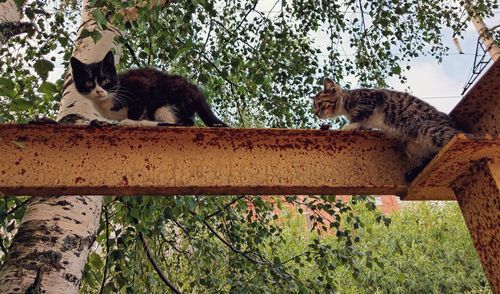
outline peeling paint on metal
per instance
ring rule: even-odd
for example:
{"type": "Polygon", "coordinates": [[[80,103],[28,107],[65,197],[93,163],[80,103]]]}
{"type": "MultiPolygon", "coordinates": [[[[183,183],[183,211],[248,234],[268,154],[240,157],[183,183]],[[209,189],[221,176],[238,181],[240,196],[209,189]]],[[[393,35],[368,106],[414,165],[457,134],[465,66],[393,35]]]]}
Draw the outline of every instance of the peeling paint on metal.
{"type": "Polygon", "coordinates": [[[487,133],[496,135],[500,135],[500,59],[491,66],[491,67],[475,85],[471,89],[453,110],[450,115],[464,131],[471,133],[487,133]]]}
{"type": "Polygon", "coordinates": [[[480,136],[476,136],[468,134],[458,134],[443,148],[412,183],[409,188],[408,194],[404,196],[403,200],[456,200],[454,192],[452,188],[452,184],[456,177],[464,173],[474,162],[485,158],[494,159],[500,159],[500,136],[494,136],[488,135],[480,136]]]}
{"type": "Polygon", "coordinates": [[[454,182],[453,187],[464,218],[472,238],[474,244],[491,287],[494,293],[500,293],[500,273],[499,269],[500,261],[500,161],[496,160],[487,160],[486,159],[477,162],[465,173],[454,182]]]}
{"type": "Polygon", "coordinates": [[[399,145],[375,131],[356,131],[352,132],[311,130],[201,128],[156,128],[114,127],[92,128],[82,126],[40,125],[35,126],[3,125],[0,129],[0,137],[6,140],[22,140],[26,146],[22,150],[10,144],[0,144],[0,154],[6,154],[0,158],[0,192],[6,195],[52,195],[85,194],[130,195],[145,194],[152,195],[189,194],[340,194],[351,193],[362,194],[403,193],[407,190],[404,178],[405,160],[399,145]]]}

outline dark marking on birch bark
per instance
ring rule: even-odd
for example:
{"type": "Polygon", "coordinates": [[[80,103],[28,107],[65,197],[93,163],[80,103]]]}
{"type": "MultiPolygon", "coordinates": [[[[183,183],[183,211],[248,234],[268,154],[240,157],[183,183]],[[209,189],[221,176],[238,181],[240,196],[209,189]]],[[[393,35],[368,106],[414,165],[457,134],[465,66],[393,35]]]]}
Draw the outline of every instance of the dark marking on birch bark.
{"type": "Polygon", "coordinates": [[[34,281],[32,285],[26,289],[25,293],[28,294],[40,294],[46,292],[42,290],[41,286],[42,278],[44,270],[43,267],[41,267],[37,269],[37,273],[34,281]]]}
{"type": "Polygon", "coordinates": [[[64,93],[68,87],[72,84],[73,84],[73,80],[72,78],[70,79],[64,84],[62,88],[62,92],[64,93]]]}
{"type": "Polygon", "coordinates": [[[76,100],[74,101],[69,105],[65,108],[71,108],[75,106],[77,101],[76,100]]]}
{"type": "Polygon", "coordinates": [[[87,205],[86,197],[84,196],[77,196],[76,199],[80,201],[85,205],[87,205]]]}
{"type": "Polygon", "coordinates": [[[66,206],[68,205],[73,207],[74,205],[70,202],[66,200],[60,200],[54,203],[49,203],[49,205],[54,206],[66,206]]]}
{"type": "MultiPolygon", "coordinates": [[[[58,235],[62,234],[60,227],[56,225],[48,226],[46,221],[41,222],[40,220],[32,220],[26,222],[21,226],[16,234],[13,239],[13,243],[19,243],[29,247],[35,246],[36,243],[41,240],[45,243],[50,243],[53,245],[58,241],[58,235]]],[[[12,254],[16,253],[15,249],[12,254]]]]}
{"type": "Polygon", "coordinates": [[[74,275],[69,273],[65,273],[64,275],[64,279],[78,287],[80,283],[80,279],[79,279],[74,275]]]}
{"type": "Polygon", "coordinates": [[[36,251],[29,253],[23,257],[13,261],[16,265],[21,266],[25,269],[32,270],[37,270],[42,267],[46,272],[50,272],[53,270],[60,270],[64,268],[60,263],[62,257],[62,253],[51,250],[41,251],[34,250],[36,251]]]}
{"type": "Polygon", "coordinates": [[[68,251],[72,251],[77,257],[80,256],[81,251],[86,248],[89,249],[95,240],[95,236],[94,235],[90,235],[86,237],[78,236],[80,235],[72,234],[74,235],[69,235],[64,238],[63,241],[63,246],[59,249],[63,252],[68,251]]]}

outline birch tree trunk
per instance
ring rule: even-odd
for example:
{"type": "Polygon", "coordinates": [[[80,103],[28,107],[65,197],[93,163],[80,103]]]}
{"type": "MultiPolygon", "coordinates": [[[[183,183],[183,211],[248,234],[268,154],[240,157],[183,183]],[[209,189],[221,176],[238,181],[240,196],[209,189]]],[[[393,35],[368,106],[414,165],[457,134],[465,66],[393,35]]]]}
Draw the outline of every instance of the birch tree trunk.
{"type": "Polygon", "coordinates": [[[1,23],[14,22],[12,23],[20,22],[21,18],[21,15],[19,10],[16,4],[13,0],[7,0],[6,2],[0,3],[0,23],[1,23]]]}
{"type": "Polygon", "coordinates": [[[0,4],[0,41],[3,42],[7,40],[11,37],[25,32],[33,25],[28,22],[21,22],[21,12],[18,7],[14,0],[8,0],[0,4]]]}
{"type": "MultiPolygon", "coordinates": [[[[31,198],[18,230],[14,238],[9,252],[9,256],[0,273],[0,293],[77,293],[80,284],[85,263],[98,230],[103,201],[102,196],[62,196],[60,197],[35,197],[31,198]]],[[[68,70],[63,88],[63,98],[61,102],[58,120],[65,123],[82,123],[94,119],[100,119],[90,103],[75,90],[71,74],[68,70]]],[[[73,56],[77,57],[84,62],[95,62],[103,59],[104,55],[112,48],[118,49],[113,39],[119,32],[110,25],[106,31],[101,31],[103,37],[96,43],[89,37],[77,40],[73,56]]],[[[79,29],[79,36],[84,28],[92,32],[97,26],[92,17],[92,11],[87,7],[87,0],[83,1],[82,23],[79,29]]]]}

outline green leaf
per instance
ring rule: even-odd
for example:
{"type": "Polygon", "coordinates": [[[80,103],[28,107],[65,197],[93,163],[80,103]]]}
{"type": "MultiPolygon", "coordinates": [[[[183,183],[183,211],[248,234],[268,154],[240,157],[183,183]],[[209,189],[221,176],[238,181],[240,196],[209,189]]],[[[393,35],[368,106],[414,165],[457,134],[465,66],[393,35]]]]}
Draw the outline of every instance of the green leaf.
{"type": "Polygon", "coordinates": [[[48,75],[48,73],[54,69],[54,65],[51,61],[44,59],[40,59],[35,62],[34,67],[35,70],[39,76],[40,77],[45,81],[47,79],[48,75]]]}
{"type": "Polygon", "coordinates": [[[82,29],[82,31],[80,33],[79,38],[83,39],[84,38],[91,36],[92,36],[92,32],[86,29],[82,29]]]}
{"type": "Polygon", "coordinates": [[[107,27],[107,20],[105,16],[101,10],[99,9],[95,9],[92,11],[92,15],[99,27],[99,28],[104,29],[108,28],[107,27]]]}
{"type": "Polygon", "coordinates": [[[31,109],[33,105],[31,102],[24,99],[16,99],[12,101],[9,107],[9,110],[14,111],[25,111],[31,109]]]}
{"type": "Polygon", "coordinates": [[[14,87],[15,89],[15,84],[12,80],[5,78],[1,78],[0,76],[0,96],[4,96],[11,97],[11,98],[15,96],[14,87]]]}
{"type": "Polygon", "coordinates": [[[38,92],[43,93],[49,95],[53,94],[57,92],[57,88],[55,84],[45,81],[47,82],[43,82],[37,90],[38,92]]]}
{"type": "Polygon", "coordinates": [[[394,67],[393,67],[391,71],[392,73],[393,74],[397,75],[401,74],[401,68],[400,66],[396,66],[394,67]]]}

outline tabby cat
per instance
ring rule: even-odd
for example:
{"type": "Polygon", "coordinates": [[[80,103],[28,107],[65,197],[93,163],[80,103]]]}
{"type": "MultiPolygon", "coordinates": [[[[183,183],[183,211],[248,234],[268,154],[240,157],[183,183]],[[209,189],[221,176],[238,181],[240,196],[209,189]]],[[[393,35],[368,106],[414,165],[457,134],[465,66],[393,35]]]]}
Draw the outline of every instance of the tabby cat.
{"type": "Polygon", "coordinates": [[[171,75],[154,69],[146,68],[133,69],[117,74],[114,62],[114,56],[110,50],[101,62],[86,64],[74,57],[70,59],[74,83],[79,93],[91,100],[97,111],[104,117],[108,119],[121,121],[120,124],[143,125],[165,125],[175,125],[190,126],[194,125],[194,116],[196,112],[207,126],[214,126],[227,127],[227,125],[215,116],[200,90],[181,76],[171,75]]]}
{"type": "Polygon", "coordinates": [[[313,97],[314,111],[319,118],[329,118],[343,115],[347,117],[350,122],[342,130],[366,129],[380,129],[389,137],[396,139],[404,144],[406,154],[409,160],[409,165],[406,174],[407,180],[411,181],[446,143],[459,131],[449,116],[437,110],[427,103],[407,93],[383,89],[364,89],[344,90],[331,79],[325,77],[324,84],[324,89],[313,97]]]}

